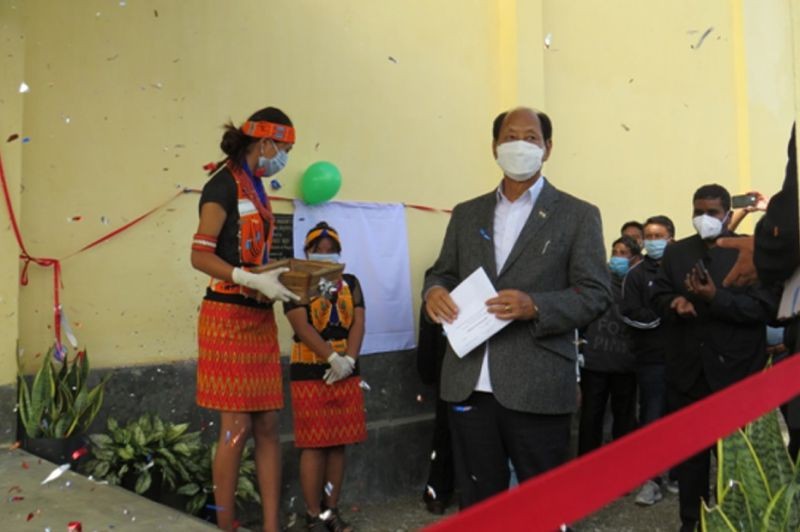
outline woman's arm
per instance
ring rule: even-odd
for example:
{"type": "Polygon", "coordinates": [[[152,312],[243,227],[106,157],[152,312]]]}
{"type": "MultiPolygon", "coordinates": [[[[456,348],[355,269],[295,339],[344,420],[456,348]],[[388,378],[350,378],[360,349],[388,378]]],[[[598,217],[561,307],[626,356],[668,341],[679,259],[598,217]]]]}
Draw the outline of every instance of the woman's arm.
{"type": "Polygon", "coordinates": [[[324,340],[316,329],[309,324],[306,307],[301,306],[289,310],[286,315],[295,333],[300,340],[304,344],[325,361],[335,351],[330,344],[324,340]]]}
{"type": "MultiPolygon", "coordinates": [[[[227,281],[232,281],[231,275],[234,267],[212,252],[198,251],[193,249],[191,252],[191,263],[194,268],[215,278],[227,281]]],[[[200,219],[197,234],[207,235],[215,238],[219,236],[227,216],[226,212],[220,204],[213,202],[207,202],[202,205],[200,212],[200,219]]]]}

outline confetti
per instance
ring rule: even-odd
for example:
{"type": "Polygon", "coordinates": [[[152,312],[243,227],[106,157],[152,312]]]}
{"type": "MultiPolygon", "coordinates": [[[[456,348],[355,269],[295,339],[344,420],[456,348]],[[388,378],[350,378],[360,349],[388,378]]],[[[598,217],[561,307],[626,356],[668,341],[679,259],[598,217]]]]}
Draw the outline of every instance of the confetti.
{"type": "Polygon", "coordinates": [[[432,486],[428,485],[426,487],[426,492],[432,500],[436,500],[437,496],[436,492],[432,486]]]}
{"type": "Polygon", "coordinates": [[[82,532],[82,526],[81,522],[77,521],[73,521],[68,523],[68,532],[82,532]]]}
{"type": "Polygon", "coordinates": [[[19,93],[24,94],[24,93],[28,93],[30,90],[29,86],[23,81],[20,85],[19,88],[19,93]]]}
{"type": "Polygon", "coordinates": [[[330,497],[332,495],[334,487],[332,483],[331,482],[327,482],[324,488],[325,493],[330,497]]]}
{"type": "Polygon", "coordinates": [[[21,462],[21,467],[26,470],[30,467],[28,463],[24,461],[21,462]]]}
{"type": "Polygon", "coordinates": [[[366,391],[370,391],[371,389],[371,388],[367,382],[363,380],[361,381],[360,381],[359,385],[362,389],[366,391]]]}
{"type": "Polygon", "coordinates": [[[630,131],[630,127],[623,123],[620,123],[621,127],[627,132],[630,131]]]}
{"type": "Polygon", "coordinates": [[[29,143],[31,141],[30,137],[27,137],[27,136],[22,139],[22,143],[25,144],[29,143]]]}
{"type": "Polygon", "coordinates": [[[224,511],[224,507],[210,504],[208,504],[207,503],[206,508],[216,511],[224,511]]]}
{"type": "Polygon", "coordinates": [[[435,450],[433,450],[430,457],[431,461],[435,461],[437,454],[435,450]]]}
{"type": "Polygon", "coordinates": [[[67,218],[68,223],[69,222],[78,222],[82,220],[83,218],[82,216],[78,215],[70,217],[67,218]]]}
{"type": "Polygon", "coordinates": [[[7,137],[6,142],[9,143],[19,138],[19,135],[15,133],[10,135],[7,137]]]}
{"type": "Polygon", "coordinates": [[[419,393],[416,397],[416,401],[420,403],[423,402],[423,396],[420,394],[419,393]]]}
{"type": "Polygon", "coordinates": [[[34,512],[30,512],[27,516],[26,521],[31,521],[35,515],[34,512]]]}
{"type": "Polygon", "coordinates": [[[21,441],[17,441],[15,442],[9,446],[9,450],[14,450],[20,447],[21,445],[21,441]]]}
{"type": "Polygon", "coordinates": [[[58,478],[65,472],[70,469],[70,465],[71,464],[67,463],[59,466],[50,473],[40,484],[43,485],[48,483],[58,478]]]}
{"type": "Polygon", "coordinates": [[[18,502],[24,500],[24,497],[22,496],[13,496],[8,498],[9,502],[18,502]]]}
{"type": "Polygon", "coordinates": [[[72,454],[72,459],[75,460],[79,459],[81,456],[85,456],[90,453],[89,452],[89,448],[87,447],[82,447],[76,451],[72,454]]]}
{"type": "Polygon", "coordinates": [[[231,431],[227,430],[229,431],[226,431],[225,442],[227,444],[230,442],[231,438],[231,431]]]}
{"type": "Polygon", "coordinates": [[[467,405],[456,405],[454,406],[453,407],[453,411],[461,413],[468,412],[474,407],[467,405]]]}
{"type": "Polygon", "coordinates": [[[218,166],[216,162],[210,162],[202,166],[205,171],[210,172],[216,170],[218,166]]]}
{"type": "Polygon", "coordinates": [[[326,521],[330,519],[332,513],[331,509],[328,509],[318,515],[324,521],[326,521]]]}
{"type": "Polygon", "coordinates": [[[271,188],[274,190],[279,190],[282,186],[279,180],[275,179],[272,179],[270,183],[271,188]]]}
{"type": "Polygon", "coordinates": [[[236,436],[232,439],[231,444],[232,445],[236,445],[245,432],[245,430],[243,427],[236,436]]]}
{"type": "Polygon", "coordinates": [[[120,0],[119,4],[121,7],[125,7],[127,4],[128,3],[124,0],[120,0]]]}
{"type": "Polygon", "coordinates": [[[101,216],[100,219],[101,224],[105,225],[109,225],[110,223],[110,219],[106,216],[101,216]]]}
{"type": "Polygon", "coordinates": [[[71,122],[71,118],[69,116],[65,116],[64,119],[64,120],[66,124],[70,124],[71,122]]]}
{"type": "Polygon", "coordinates": [[[552,33],[549,33],[545,36],[544,41],[545,48],[549,49],[551,47],[552,43],[552,33]]]}
{"type": "Polygon", "coordinates": [[[154,9],[154,17],[157,18],[159,17],[159,13],[158,10],[154,9]]]}
{"type": "Polygon", "coordinates": [[[388,60],[396,65],[399,61],[395,58],[391,56],[390,57],[389,55],[388,60]]]}

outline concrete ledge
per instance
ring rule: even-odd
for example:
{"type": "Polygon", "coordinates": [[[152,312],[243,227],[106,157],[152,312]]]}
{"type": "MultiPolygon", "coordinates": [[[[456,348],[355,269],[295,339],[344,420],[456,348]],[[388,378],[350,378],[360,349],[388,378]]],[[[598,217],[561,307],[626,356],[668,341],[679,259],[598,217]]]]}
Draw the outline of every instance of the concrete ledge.
{"type": "Polygon", "coordinates": [[[2,450],[0,454],[0,489],[7,499],[0,507],[0,517],[3,530],[66,530],[69,522],[80,521],[84,531],[114,529],[204,531],[215,530],[216,527],[189,515],[151,501],[119,487],[99,484],[70,471],[48,484],[40,485],[56,466],[20,450],[2,450]]]}

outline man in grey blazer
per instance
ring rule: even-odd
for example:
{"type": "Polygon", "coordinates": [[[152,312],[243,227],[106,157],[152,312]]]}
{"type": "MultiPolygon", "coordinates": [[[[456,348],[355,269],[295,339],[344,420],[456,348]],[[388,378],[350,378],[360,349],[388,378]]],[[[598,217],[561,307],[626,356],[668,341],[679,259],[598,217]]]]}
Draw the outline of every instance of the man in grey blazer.
{"type": "Polygon", "coordinates": [[[453,322],[459,311],[448,293],[478,268],[483,267],[499,294],[486,302],[489,313],[513,322],[461,359],[448,346],[441,374],[441,398],[451,403],[450,416],[462,509],[508,488],[510,459],[521,482],[560,464],[567,458],[571,415],[577,409],[575,330],[588,324],[602,313],[611,302],[610,282],[605,256],[600,213],[596,207],[556,189],[540,173],[552,150],[552,127],[548,116],[525,107],[498,115],[494,125],[492,151],[505,176],[496,190],[455,206],[438,259],[425,281],[423,294],[429,318],[437,322],[453,322]]]}

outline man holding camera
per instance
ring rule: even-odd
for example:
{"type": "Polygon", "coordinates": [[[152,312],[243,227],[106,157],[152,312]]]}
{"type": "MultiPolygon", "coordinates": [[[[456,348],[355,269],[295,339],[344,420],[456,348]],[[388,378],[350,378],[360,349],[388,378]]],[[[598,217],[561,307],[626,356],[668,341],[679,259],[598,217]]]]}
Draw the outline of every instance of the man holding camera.
{"type": "MultiPolygon", "coordinates": [[[[728,191],[718,184],[701,186],[693,196],[693,223],[697,234],[674,243],[666,248],[658,275],[653,282],[652,299],[654,306],[662,316],[666,334],[666,373],[668,410],[675,411],[701,399],[763,368],[766,362],[766,323],[775,317],[780,296],[778,290],[765,288],[758,284],[740,287],[723,287],[722,283],[736,262],[738,250],[716,246],[718,237],[736,237],[728,229],[731,201],[728,191]]],[[[695,530],[699,520],[701,500],[709,501],[710,448],[678,465],[677,474],[680,491],[681,531],[695,530]]]]}

